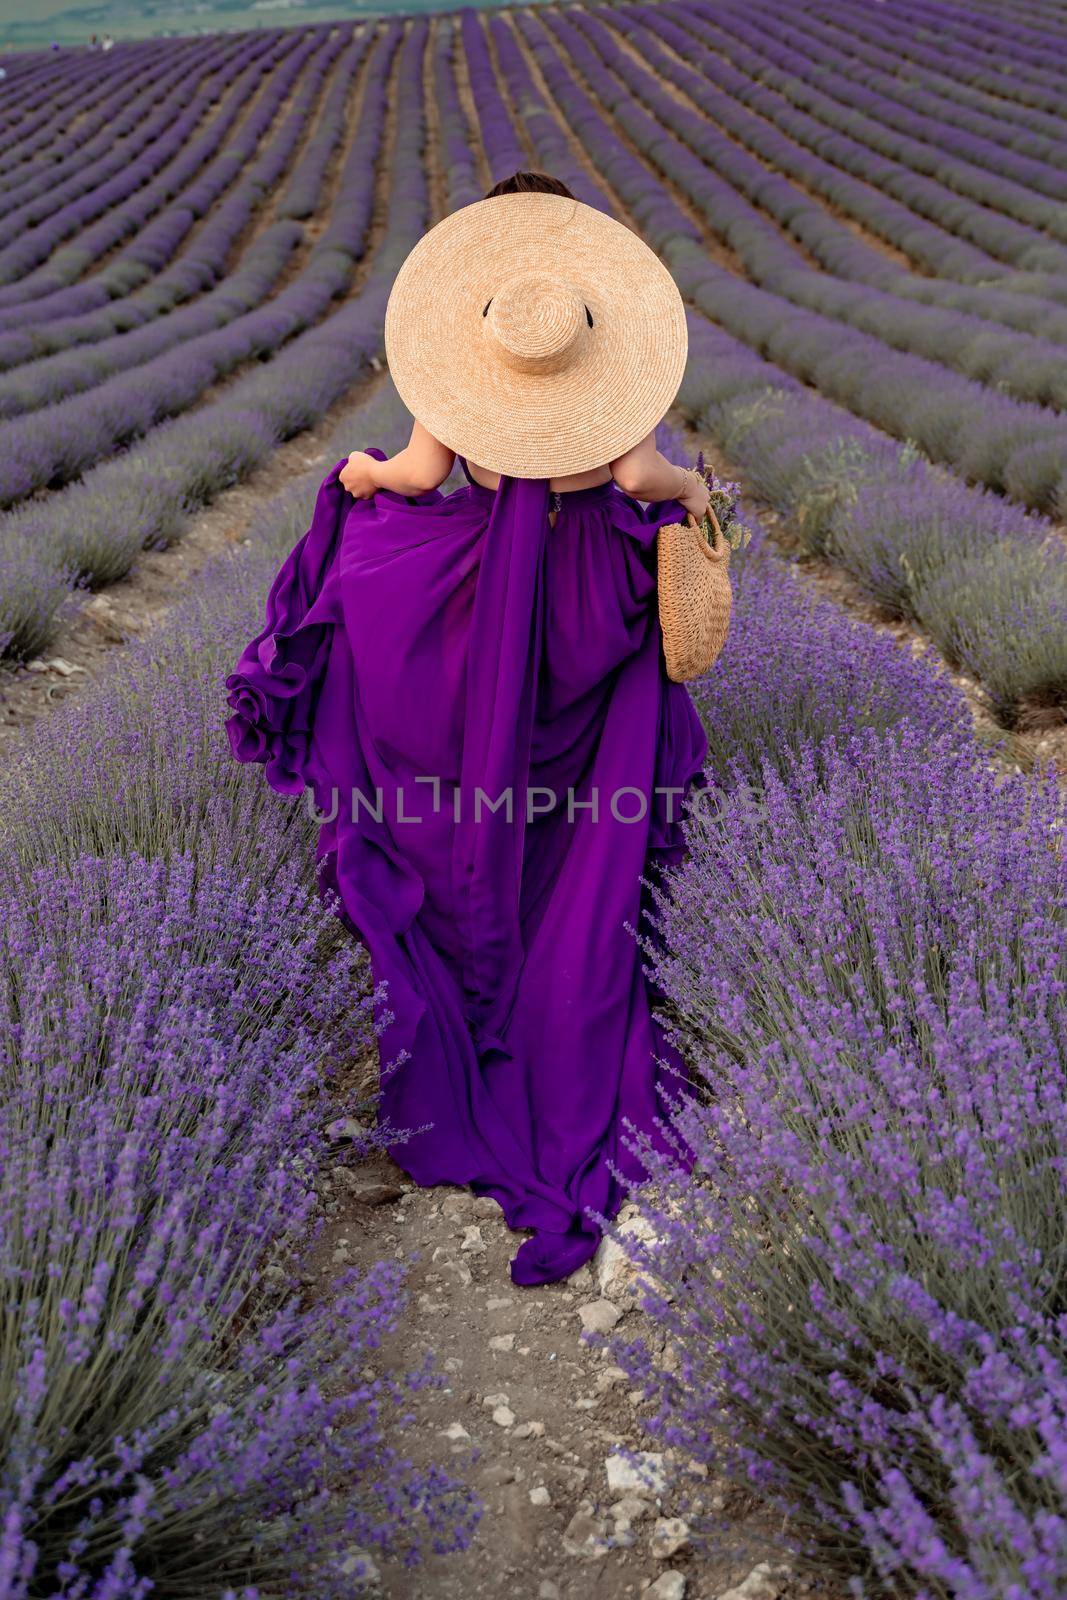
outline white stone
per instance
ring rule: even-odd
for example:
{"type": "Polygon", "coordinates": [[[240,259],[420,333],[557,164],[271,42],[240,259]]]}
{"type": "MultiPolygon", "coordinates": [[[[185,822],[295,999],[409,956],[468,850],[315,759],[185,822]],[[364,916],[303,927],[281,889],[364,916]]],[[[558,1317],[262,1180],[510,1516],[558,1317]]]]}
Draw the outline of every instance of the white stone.
{"type": "MultiPolygon", "coordinates": [[[[614,1235],[604,1235],[593,1258],[592,1266],[597,1285],[602,1295],[609,1297],[633,1294],[637,1269],[623,1246],[614,1235]]],[[[619,1225],[618,1233],[629,1239],[636,1239],[650,1243],[655,1240],[655,1233],[650,1223],[643,1217],[638,1215],[619,1225]]]]}
{"type": "Polygon", "coordinates": [[[653,1558],[660,1560],[667,1560],[680,1551],[688,1547],[690,1540],[689,1527],[683,1519],[677,1517],[657,1519],[653,1528],[650,1547],[653,1558]]]}
{"type": "Polygon", "coordinates": [[[588,1559],[598,1559],[607,1555],[609,1551],[606,1524],[595,1517],[592,1501],[582,1500],[562,1536],[563,1549],[567,1554],[588,1559]]]}
{"type": "Polygon", "coordinates": [[[602,1334],[611,1332],[621,1317],[619,1309],[612,1301],[604,1298],[582,1304],[577,1309],[584,1331],[602,1334]]]}
{"type": "Polygon", "coordinates": [[[84,667],[75,665],[61,657],[47,658],[38,657],[26,663],[26,669],[31,672],[55,671],[65,678],[80,672],[83,674],[87,671],[84,667]]]}
{"type": "Polygon", "coordinates": [[[602,1394],[627,1382],[628,1376],[624,1370],[616,1366],[611,1366],[599,1373],[595,1381],[595,1389],[602,1394]]]}
{"type": "Polygon", "coordinates": [[[487,1302],[487,1311],[492,1312],[510,1308],[514,1303],[511,1297],[490,1297],[487,1302]]]}
{"type": "Polygon", "coordinates": [[[530,1503],[537,1506],[547,1506],[551,1504],[550,1494],[548,1488],[542,1485],[530,1489],[529,1494],[530,1503]]]}
{"type": "Polygon", "coordinates": [[[658,1452],[635,1452],[636,1465],[619,1453],[614,1453],[607,1458],[605,1466],[608,1487],[613,1493],[624,1494],[631,1493],[653,1497],[662,1494],[666,1487],[666,1477],[663,1466],[663,1454],[658,1452]]]}
{"type": "Polygon", "coordinates": [[[351,1547],[346,1552],[340,1566],[341,1573],[347,1576],[361,1575],[364,1579],[372,1583],[379,1583],[381,1579],[380,1571],[368,1552],[357,1547],[351,1547]]]}
{"type": "Polygon", "coordinates": [[[514,1431],[514,1437],[519,1439],[536,1438],[544,1437],[545,1425],[543,1421],[528,1421],[520,1424],[514,1431]]]}
{"type": "Polygon", "coordinates": [[[609,1507],[610,1513],[617,1521],[624,1521],[628,1524],[644,1519],[651,1514],[651,1507],[645,1499],[629,1493],[609,1507]]]}
{"type": "MultiPolygon", "coordinates": [[[[674,1294],[667,1286],[631,1257],[627,1246],[613,1235],[604,1235],[591,1264],[602,1296],[630,1303],[636,1301],[642,1290],[652,1291],[668,1302],[674,1301],[674,1294]]],[[[641,1213],[635,1213],[617,1224],[617,1233],[627,1240],[634,1240],[651,1245],[656,1243],[658,1237],[650,1222],[641,1213]]]]}
{"type": "Polygon", "coordinates": [[[654,1597],[654,1600],[684,1600],[687,1588],[687,1580],[681,1572],[671,1571],[662,1574],[644,1593],[648,1596],[654,1597]]]}
{"type": "Polygon", "coordinates": [[[487,1394],[484,1398],[482,1403],[485,1408],[492,1409],[498,1406],[509,1404],[509,1397],[507,1393],[501,1392],[493,1394],[487,1394]]]}
{"type": "Polygon", "coordinates": [[[469,1440],[471,1436],[462,1424],[458,1421],[453,1421],[446,1429],[441,1430],[444,1437],[454,1441],[462,1441],[469,1440]]]}
{"type": "Polygon", "coordinates": [[[515,1415],[511,1409],[506,1405],[499,1405],[492,1411],[492,1419],[494,1423],[503,1428],[509,1428],[515,1423],[515,1415]]]}
{"type": "Polygon", "coordinates": [[[365,1136],[367,1131],[364,1125],[352,1117],[343,1117],[330,1122],[325,1130],[328,1139],[335,1143],[358,1140],[365,1136]]]}
{"type": "Polygon", "coordinates": [[[502,1352],[509,1352],[514,1349],[515,1333],[508,1333],[491,1337],[488,1342],[491,1350],[502,1352]]]}
{"type": "Polygon", "coordinates": [[[720,1594],[717,1600],[778,1600],[790,1575],[790,1570],[785,1566],[774,1567],[767,1561],[756,1566],[740,1584],[720,1594]]]}
{"type": "Polygon", "coordinates": [[[476,1223],[465,1227],[463,1240],[460,1247],[462,1252],[479,1253],[485,1253],[486,1247],[480,1228],[476,1223]]]}

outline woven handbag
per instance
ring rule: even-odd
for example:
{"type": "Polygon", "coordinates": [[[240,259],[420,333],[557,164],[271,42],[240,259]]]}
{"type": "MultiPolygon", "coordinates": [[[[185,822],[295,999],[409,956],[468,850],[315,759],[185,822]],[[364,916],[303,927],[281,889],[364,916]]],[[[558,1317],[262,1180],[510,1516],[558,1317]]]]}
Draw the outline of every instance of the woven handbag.
{"type": "Polygon", "coordinates": [[[657,534],[658,606],[668,676],[675,682],[687,682],[705,673],[718,657],[727,637],[732,601],[732,591],[728,571],[730,548],[710,506],[707,513],[714,529],[714,542],[709,541],[693,513],[687,513],[686,522],[662,526],[657,534]]]}

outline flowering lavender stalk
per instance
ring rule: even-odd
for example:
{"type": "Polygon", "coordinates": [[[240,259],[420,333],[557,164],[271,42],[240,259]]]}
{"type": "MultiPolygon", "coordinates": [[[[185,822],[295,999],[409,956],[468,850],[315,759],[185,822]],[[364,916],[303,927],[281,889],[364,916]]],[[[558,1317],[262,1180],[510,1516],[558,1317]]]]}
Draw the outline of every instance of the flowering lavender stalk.
{"type": "Polygon", "coordinates": [[[426,1370],[392,1383],[367,1369],[405,1304],[395,1263],[343,1278],[328,1304],[300,1309],[294,1267],[317,1228],[314,1174],[324,1155],[322,1084],[336,1047],[373,1039],[364,953],[347,941],[322,958],[329,914],[290,866],[264,891],[228,869],[182,855],[167,863],[83,855],[69,867],[41,868],[3,900],[0,926],[0,1278],[7,1317],[0,1361],[0,1590],[13,1598],[59,1592],[105,1600],[146,1595],[349,1596],[363,1592],[354,1547],[409,1559],[466,1542],[472,1518],[467,1493],[438,1469],[415,1469],[390,1444],[405,1411],[405,1391],[433,1380],[426,1370]]]}
{"type": "Polygon", "coordinates": [[[700,1097],[674,1123],[696,1156],[693,1171],[660,1159],[642,1199],[655,1239],[645,1247],[618,1235],[651,1279],[646,1306],[667,1343],[664,1356],[646,1339],[615,1345],[614,1356],[653,1401],[652,1433],[780,1508],[796,1560],[855,1580],[855,1594],[927,1595],[933,1600],[1058,1600],[1067,1590],[1067,1396],[1062,1259],[1067,1223],[1067,1005],[1067,803],[1050,769],[1033,780],[1004,776],[968,749],[903,723],[891,731],[846,732],[764,764],[760,784],[736,783],[724,804],[689,820],[690,859],[655,899],[660,946],[646,945],[681,1047],[693,1065],[700,1097]]]}
{"type": "MultiPolygon", "coordinates": [[[[713,467],[706,465],[703,450],[699,450],[695,468],[710,491],[709,507],[716,519],[723,537],[732,551],[742,548],[751,541],[751,529],[740,517],[740,486],[738,482],[719,479],[713,467]]],[[[701,519],[701,530],[710,543],[715,542],[715,531],[710,515],[706,512],[701,519]]]]}

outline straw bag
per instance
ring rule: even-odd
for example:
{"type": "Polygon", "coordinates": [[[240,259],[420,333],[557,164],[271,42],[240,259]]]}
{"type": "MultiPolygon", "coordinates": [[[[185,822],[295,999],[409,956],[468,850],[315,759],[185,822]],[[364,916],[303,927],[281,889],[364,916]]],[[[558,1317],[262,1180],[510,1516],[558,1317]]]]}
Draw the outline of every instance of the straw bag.
{"type": "Polygon", "coordinates": [[[718,657],[727,637],[732,600],[728,567],[730,550],[714,512],[709,508],[707,513],[714,529],[714,542],[709,541],[693,513],[687,513],[686,522],[661,526],[657,538],[658,582],[658,607],[668,676],[675,682],[685,682],[704,674],[718,657]]]}

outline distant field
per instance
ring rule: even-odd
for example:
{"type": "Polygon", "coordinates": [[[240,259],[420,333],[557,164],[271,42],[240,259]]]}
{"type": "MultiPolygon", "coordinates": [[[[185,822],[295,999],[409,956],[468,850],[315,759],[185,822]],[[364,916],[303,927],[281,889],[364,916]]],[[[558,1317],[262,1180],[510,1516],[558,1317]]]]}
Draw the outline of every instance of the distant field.
{"type": "Polygon", "coordinates": [[[983,682],[1006,722],[1058,703],[1067,670],[1060,620],[1067,600],[1066,551],[1046,525],[1067,515],[1067,152],[1060,56],[1067,20],[1048,0],[1032,0],[1009,27],[992,7],[951,16],[924,0],[874,7],[673,4],[516,9],[121,44],[107,54],[78,51],[12,57],[2,110],[0,300],[0,527],[0,636],[16,655],[39,647],[70,568],[102,583],[144,542],[169,534],[185,507],[319,413],[381,351],[380,316],[393,271],[424,227],[514,168],[533,165],[559,173],[583,199],[639,229],[671,266],[692,312],[692,361],[681,401],[691,421],[748,393],[762,397],[767,427],[720,420],[734,455],[763,492],[789,497],[765,444],[784,427],[819,443],[823,474],[848,460],[848,504],[830,482],[805,537],[847,567],[879,602],[915,619],[983,682]],[[935,526],[911,533],[909,575],[885,563],[886,480],[938,507],[935,526]],[[150,508],[137,501],[139,461],[165,462],[171,491],[150,508]],[[252,396],[260,437],[221,446],[237,415],[246,425],[252,396]],[[221,465],[190,467],[190,441],[204,438],[221,465]],[[118,535],[109,511],[114,495],[127,507],[118,535]],[[72,535],[67,503],[89,507],[72,535]]]}
{"type": "Polygon", "coordinates": [[[20,4],[18,0],[0,0],[0,48],[28,49],[51,45],[54,40],[64,46],[86,46],[94,34],[100,40],[107,34],[117,41],[170,35],[177,36],[278,26],[313,25],[320,22],[447,9],[435,0],[408,5],[392,0],[302,0],[143,0],[106,0],[99,5],[20,4]]]}

